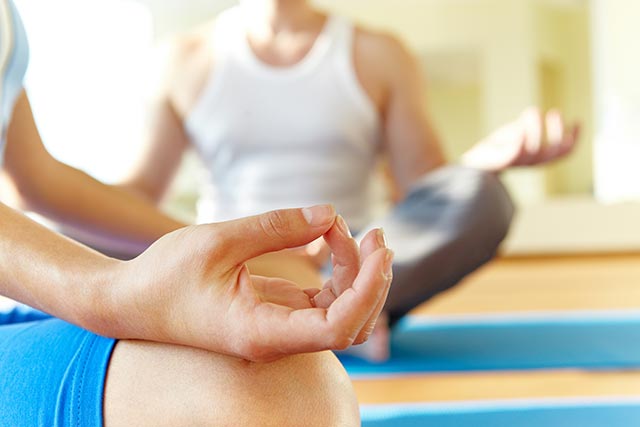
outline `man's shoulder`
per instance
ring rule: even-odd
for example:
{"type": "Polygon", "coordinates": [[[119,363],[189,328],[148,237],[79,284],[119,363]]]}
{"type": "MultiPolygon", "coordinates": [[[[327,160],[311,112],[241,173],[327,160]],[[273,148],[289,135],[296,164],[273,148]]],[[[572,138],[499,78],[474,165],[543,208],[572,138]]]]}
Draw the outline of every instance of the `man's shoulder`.
{"type": "Polygon", "coordinates": [[[182,33],[174,35],[158,44],[154,50],[152,57],[152,65],[157,78],[150,83],[150,90],[153,95],[171,98],[189,89],[191,81],[201,75],[206,74],[207,70],[211,65],[211,48],[212,22],[182,33]]]}
{"type": "Polygon", "coordinates": [[[189,30],[174,36],[171,42],[174,59],[179,63],[188,63],[193,60],[200,60],[203,56],[208,57],[215,56],[217,48],[220,48],[221,44],[219,40],[225,42],[230,38],[236,36],[236,32],[235,27],[241,24],[239,12],[239,8],[236,6],[222,11],[214,18],[189,30]]]}
{"type": "Polygon", "coordinates": [[[388,31],[375,29],[359,25],[355,25],[355,47],[368,56],[377,59],[393,59],[398,56],[408,54],[409,51],[405,43],[396,35],[388,31]]]}
{"type": "Polygon", "coordinates": [[[404,41],[396,35],[387,31],[369,28],[359,25],[355,25],[354,38],[355,60],[363,66],[363,69],[376,69],[387,80],[392,79],[397,75],[402,74],[402,70],[410,69],[413,65],[415,61],[415,57],[404,41]]]}

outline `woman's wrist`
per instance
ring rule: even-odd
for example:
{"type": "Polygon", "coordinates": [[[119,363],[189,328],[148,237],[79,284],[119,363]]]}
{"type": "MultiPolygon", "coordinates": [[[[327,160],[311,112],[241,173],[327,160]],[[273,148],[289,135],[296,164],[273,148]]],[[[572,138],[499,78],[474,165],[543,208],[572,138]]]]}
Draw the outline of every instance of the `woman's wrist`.
{"type": "Polygon", "coordinates": [[[73,300],[77,302],[74,306],[71,321],[86,329],[101,335],[112,337],[117,337],[118,323],[118,293],[123,281],[123,272],[126,262],[100,255],[100,258],[87,267],[87,276],[82,280],[74,281],[75,293],[73,300]]]}

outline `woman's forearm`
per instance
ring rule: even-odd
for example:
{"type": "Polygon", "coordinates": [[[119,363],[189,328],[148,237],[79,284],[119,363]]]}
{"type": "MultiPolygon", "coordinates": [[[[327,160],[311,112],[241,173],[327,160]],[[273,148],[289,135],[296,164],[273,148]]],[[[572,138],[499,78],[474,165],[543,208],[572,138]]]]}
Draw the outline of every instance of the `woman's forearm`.
{"type": "Polygon", "coordinates": [[[137,246],[139,251],[163,235],[185,225],[163,214],[150,202],[137,195],[131,194],[115,187],[102,184],[85,173],[59,162],[50,155],[41,141],[26,94],[23,92],[17,101],[13,111],[13,116],[8,128],[4,162],[4,168],[17,190],[22,206],[46,216],[65,225],[101,236],[119,240],[137,246]]]}
{"type": "Polygon", "coordinates": [[[52,159],[47,167],[51,169],[41,175],[44,179],[37,180],[30,190],[21,194],[25,207],[70,228],[71,234],[81,238],[92,234],[97,239],[87,243],[110,244],[115,240],[119,247],[126,246],[132,253],[138,253],[163,235],[186,225],[164,214],[155,207],[153,203],[140,196],[117,187],[103,184],[83,172],[52,159]]]}
{"type": "Polygon", "coordinates": [[[109,296],[110,284],[121,262],[107,257],[49,230],[3,204],[0,204],[0,293],[1,294],[84,327],[87,323],[88,316],[92,317],[91,324],[96,325],[108,312],[107,307],[111,301],[109,296]]]}

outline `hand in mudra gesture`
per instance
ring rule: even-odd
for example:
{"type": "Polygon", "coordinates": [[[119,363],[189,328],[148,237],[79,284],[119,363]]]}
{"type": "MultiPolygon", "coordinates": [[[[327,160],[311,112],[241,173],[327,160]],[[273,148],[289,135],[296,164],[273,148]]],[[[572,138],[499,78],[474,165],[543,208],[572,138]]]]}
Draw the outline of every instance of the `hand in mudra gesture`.
{"type": "Polygon", "coordinates": [[[528,108],[517,119],[499,128],[474,146],[463,155],[462,163],[471,167],[494,172],[499,172],[512,167],[541,165],[567,156],[574,148],[577,142],[579,134],[579,127],[576,123],[567,128],[560,113],[553,109],[543,115],[537,108],[528,108]]]}
{"type": "Polygon", "coordinates": [[[385,302],[391,281],[392,252],[386,247],[380,230],[370,230],[358,247],[344,223],[331,206],[317,206],[312,208],[282,210],[227,222],[186,227],[164,236],[137,258],[124,264],[114,281],[113,300],[118,310],[110,320],[93,328],[104,334],[121,338],[143,339],[197,347],[254,361],[269,361],[291,354],[343,348],[366,341],[385,302]],[[262,254],[307,244],[322,235],[332,252],[333,274],[322,289],[308,289],[287,280],[252,275],[244,263],[262,254]]]}

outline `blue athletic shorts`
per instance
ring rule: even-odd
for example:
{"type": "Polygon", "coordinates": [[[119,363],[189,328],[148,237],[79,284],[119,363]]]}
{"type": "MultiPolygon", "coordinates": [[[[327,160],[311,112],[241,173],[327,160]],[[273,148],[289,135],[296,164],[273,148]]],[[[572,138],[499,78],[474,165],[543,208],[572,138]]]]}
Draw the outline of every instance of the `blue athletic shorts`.
{"type": "Polygon", "coordinates": [[[22,427],[30,426],[59,427],[102,426],[102,409],[104,384],[110,357],[116,341],[99,336],[35,310],[20,307],[0,314],[0,426],[22,427]]]}

